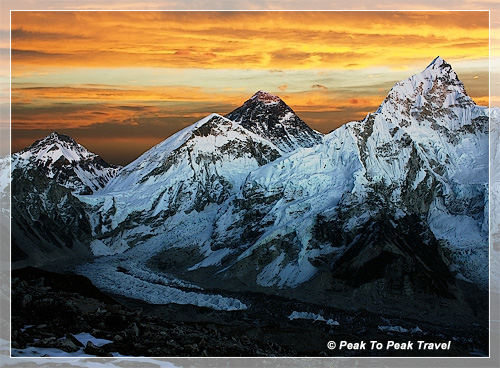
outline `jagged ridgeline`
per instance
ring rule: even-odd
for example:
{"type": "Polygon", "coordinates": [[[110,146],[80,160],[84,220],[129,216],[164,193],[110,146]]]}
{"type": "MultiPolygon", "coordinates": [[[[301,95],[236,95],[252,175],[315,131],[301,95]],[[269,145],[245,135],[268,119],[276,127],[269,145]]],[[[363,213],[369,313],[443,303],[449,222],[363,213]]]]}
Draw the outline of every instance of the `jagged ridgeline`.
{"type": "Polygon", "coordinates": [[[227,116],[212,114],[166,139],[123,168],[114,168],[67,137],[55,133],[12,156],[12,239],[13,261],[16,266],[54,262],[60,258],[101,256],[77,269],[101,288],[147,300],[138,287],[121,288],[126,277],[143,286],[159,275],[174,275],[195,284],[233,290],[259,290],[293,295],[333,304],[332,295],[354,289],[371,297],[433,295],[445,298],[457,298],[457,280],[464,280],[484,290],[488,285],[488,108],[475,105],[450,65],[438,57],[422,72],[396,84],[376,111],[360,121],[349,122],[325,136],[309,127],[279,97],[260,91],[227,116]]]}

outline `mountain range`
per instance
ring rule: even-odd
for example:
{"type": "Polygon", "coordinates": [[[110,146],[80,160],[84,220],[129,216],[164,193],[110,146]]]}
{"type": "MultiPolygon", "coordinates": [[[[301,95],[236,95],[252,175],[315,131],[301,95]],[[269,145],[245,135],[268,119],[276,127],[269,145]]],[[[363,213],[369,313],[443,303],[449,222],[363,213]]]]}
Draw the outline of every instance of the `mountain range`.
{"type": "Polygon", "coordinates": [[[89,261],[75,268],[103,290],[156,303],[176,302],[240,310],[246,305],[234,299],[213,299],[214,295],[193,296],[198,289],[211,288],[226,290],[270,292],[322,304],[334,304],[336,296],[360,296],[360,303],[373,306],[389,297],[421,299],[429,295],[459,299],[463,293],[456,282],[466,282],[483,291],[488,289],[488,108],[475,105],[450,65],[439,56],[422,72],[395,84],[377,110],[360,121],[350,122],[326,135],[310,129],[280,97],[261,91],[226,116],[211,114],[160,143],[123,168],[110,165],[68,137],[55,132],[12,156],[12,260],[14,266],[60,264],[69,260],[89,261]]]}

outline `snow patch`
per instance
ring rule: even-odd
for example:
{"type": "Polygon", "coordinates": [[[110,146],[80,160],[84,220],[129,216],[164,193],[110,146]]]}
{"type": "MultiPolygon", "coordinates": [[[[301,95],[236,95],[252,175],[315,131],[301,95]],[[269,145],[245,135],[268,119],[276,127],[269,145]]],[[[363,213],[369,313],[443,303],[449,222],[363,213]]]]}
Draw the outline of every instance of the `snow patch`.
{"type": "MultiPolygon", "coordinates": [[[[84,347],[80,347],[77,351],[73,352],[68,352],[55,348],[44,348],[38,347],[28,346],[24,349],[12,349],[11,352],[12,357],[20,358],[23,357],[58,357],[95,357],[84,352],[84,347]]],[[[113,342],[113,341],[104,339],[96,338],[88,333],[80,333],[73,336],[85,346],[90,342],[99,347],[113,342]]],[[[115,357],[124,357],[117,353],[110,353],[115,357]]],[[[45,359],[44,362],[48,362],[45,359]]],[[[58,359],[57,362],[61,362],[58,359]]]]}
{"type": "Polygon", "coordinates": [[[387,332],[395,332],[404,333],[408,333],[411,332],[407,329],[400,326],[378,326],[378,328],[380,331],[387,332]]]}
{"type": "Polygon", "coordinates": [[[94,239],[90,244],[91,252],[96,256],[106,256],[115,254],[122,253],[128,249],[129,249],[128,245],[123,242],[116,242],[111,246],[106,245],[105,243],[98,239],[94,239]]]}
{"type": "Polygon", "coordinates": [[[313,320],[313,322],[319,321],[320,322],[324,322],[329,325],[332,326],[338,326],[339,324],[340,323],[331,319],[326,320],[323,316],[315,313],[309,312],[302,312],[294,311],[288,316],[288,320],[301,319],[313,320]]]}

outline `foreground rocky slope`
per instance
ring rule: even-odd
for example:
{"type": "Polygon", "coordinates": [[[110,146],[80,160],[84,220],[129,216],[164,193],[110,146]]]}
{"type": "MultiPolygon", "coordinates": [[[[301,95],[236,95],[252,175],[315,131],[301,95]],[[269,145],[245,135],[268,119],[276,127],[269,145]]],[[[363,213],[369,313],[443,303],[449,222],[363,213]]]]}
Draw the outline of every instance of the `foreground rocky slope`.
{"type": "Polygon", "coordinates": [[[413,318],[370,313],[362,309],[352,311],[302,303],[297,300],[253,293],[234,295],[244,299],[251,306],[247,311],[225,312],[191,306],[152,305],[117,296],[111,298],[97,290],[84,276],[50,273],[32,267],[13,271],[12,288],[12,355],[21,357],[50,355],[65,356],[152,356],[162,357],[249,356],[257,357],[338,356],[370,356],[379,354],[383,356],[470,356],[471,352],[481,355],[487,354],[488,329],[466,319],[457,325],[446,319],[438,323],[429,323],[413,318]],[[423,340],[431,342],[451,341],[450,350],[369,352],[329,350],[326,345],[329,340],[345,340],[354,342],[368,337],[384,343],[391,341],[423,340]]]}

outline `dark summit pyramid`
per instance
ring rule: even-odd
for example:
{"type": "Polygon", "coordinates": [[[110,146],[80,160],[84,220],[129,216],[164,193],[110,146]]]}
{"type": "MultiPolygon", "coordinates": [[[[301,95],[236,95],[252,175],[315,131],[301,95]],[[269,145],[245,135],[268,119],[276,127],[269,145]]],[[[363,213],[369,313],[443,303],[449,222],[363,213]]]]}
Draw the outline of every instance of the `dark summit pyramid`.
{"type": "Polygon", "coordinates": [[[310,128],[305,122],[300,119],[288,105],[277,96],[263,91],[258,91],[240,107],[229,113],[225,117],[240,124],[245,128],[254,133],[270,141],[280,149],[285,152],[290,152],[300,147],[311,147],[322,142],[322,134],[310,128]]]}

